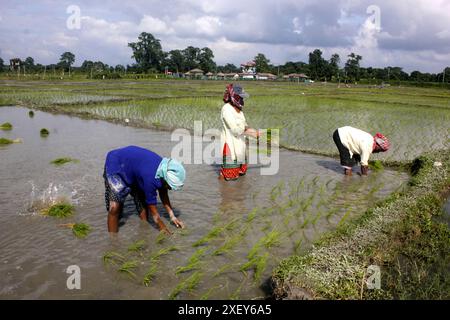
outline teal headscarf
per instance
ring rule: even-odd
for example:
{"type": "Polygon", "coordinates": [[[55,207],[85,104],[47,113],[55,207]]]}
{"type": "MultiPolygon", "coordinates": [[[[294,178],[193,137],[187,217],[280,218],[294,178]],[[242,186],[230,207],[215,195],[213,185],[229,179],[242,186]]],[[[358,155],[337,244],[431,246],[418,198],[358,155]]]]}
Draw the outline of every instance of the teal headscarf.
{"type": "Polygon", "coordinates": [[[161,178],[165,180],[171,188],[173,190],[179,190],[183,187],[186,175],[185,170],[182,164],[175,159],[167,158],[163,158],[157,170],[155,178],[161,178]]]}

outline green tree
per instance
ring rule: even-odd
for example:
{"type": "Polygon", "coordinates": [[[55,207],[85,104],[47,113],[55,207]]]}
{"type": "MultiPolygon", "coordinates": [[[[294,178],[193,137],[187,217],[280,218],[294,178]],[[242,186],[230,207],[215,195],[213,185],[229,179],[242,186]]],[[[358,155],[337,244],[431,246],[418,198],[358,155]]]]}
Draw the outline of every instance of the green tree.
{"type": "Polygon", "coordinates": [[[335,78],[339,77],[339,65],[341,60],[339,54],[336,53],[331,56],[331,57],[328,64],[329,68],[328,67],[329,71],[330,79],[331,81],[332,76],[337,77],[335,78]]]}
{"type": "Polygon", "coordinates": [[[33,72],[35,68],[35,66],[34,59],[31,57],[27,57],[24,62],[23,64],[27,72],[33,72]]]}
{"type": "Polygon", "coordinates": [[[65,70],[69,70],[70,72],[70,67],[72,66],[75,61],[75,56],[73,53],[69,52],[64,52],[61,56],[59,61],[58,66],[64,69],[65,70]]]}
{"type": "Polygon", "coordinates": [[[125,71],[125,67],[123,65],[119,64],[115,66],[114,71],[118,73],[124,73],[125,71]]]}
{"type": "Polygon", "coordinates": [[[5,68],[4,61],[1,57],[0,59],[0,72],[4,71],[5,68]]]}
{"type": "Polygon", "coordinates": [[[227,73],[239,73],[240,71],[240,70],[236,65],[229,63],[228,63],[224,66],[218,66],[217,69],[218,72],[227,73]]]}
{"type": "Polygon", "coordinates": [[[352,53],[347,57],[349,58],[346,63],[345,66],[345,70],[348,78],[353,81],[359,81],[360,79],[360,61],[362,60],[362,56],[352,53]]]}
{"type": "Polygon", "coordinates": [[[211,72],[215,70],[216,68],[216,64],[213,59],[214,57],[213,51],[209,48],[207,47],[203,47],[205,48],[202,48],[198,56],[199,66],[204,72],[211,72]]]}
{"type": "Polygon", "coordinates": [[[317,80],[321,79],[326,76],[327,62],[322,56],[322,51],[318,49],[317,49],[310,53],[309,54],[309,61],[310,77],[315,80],[317,80]]]}
{"type": "Polygon", "coordinates": [[[201,50],[198,48],[192,46],[188,46],[187,48],[182,51],[184,59],[185,65],[187,71],[191,70],[195,68],[199,68],[199,57],[201,50]]]}
{"type": "Polygon", "coordinates": [[[161,45],[160,40],[155,38],[151,33],[142,32],[139,36],[137,42],[128,43],[128,46],[132,49],[133,53],[132,58],[134,58],[137,64],[143,71],[147,72],[152,69],[160,71],[161,69],[161,63],[163,59],[164,55],[161,45]]]}
{"type": "Polygon", "coordinates": [[[90,72],[93,67],[94,63],[93,61],[88,60],[84,60],[80,68],[81,71],[84,72],[90,72]]]}
{"type": "Polygon", "coordinates": [[[172,50],[168,53],[167,66],[168,66],[170,70],[176,71],[176,73],[187,71],[185,68],[185,58],[182,51],[180,50],[172,50]]]}
{"type": "Polygon", "coordinates": [[[256,71],[262,73],[266,73],[271,71],[271,67],[269,66],[270,60],[266,58],[265,54],[259,53],[255,56],[254,60],[256,64],[256,71]]]}

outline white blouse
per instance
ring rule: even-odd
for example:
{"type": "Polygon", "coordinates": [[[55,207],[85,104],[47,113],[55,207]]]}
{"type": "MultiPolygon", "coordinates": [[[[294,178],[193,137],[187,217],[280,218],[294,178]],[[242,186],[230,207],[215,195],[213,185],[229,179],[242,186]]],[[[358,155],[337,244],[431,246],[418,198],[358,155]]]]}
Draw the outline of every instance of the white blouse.
{"type": "Polygon", "coordinates": [[[231,153],[231,157],[233,161],[237,160],[238,163],[244,163],[245,161],[246,146],[244,133],[247,123],[243,111],[238,113],[233,106],[229,102],[223,106],[221,113],[221,118],[223,126],[223,129],[221,134],[222,150],[225,143],[227,143],[230,149],[231,153]]]}

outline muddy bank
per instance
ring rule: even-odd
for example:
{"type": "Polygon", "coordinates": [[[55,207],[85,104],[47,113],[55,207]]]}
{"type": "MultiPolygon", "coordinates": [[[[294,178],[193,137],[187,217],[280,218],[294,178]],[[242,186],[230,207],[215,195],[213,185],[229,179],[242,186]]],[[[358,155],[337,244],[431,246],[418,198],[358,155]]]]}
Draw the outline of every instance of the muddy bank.
{"type": "Polygon", "coordinates": [[[423,155],[412,162],[411,166],[413,174],[406,191],[394,194],[355,220],[322,237],[309,252],[303,255],[293,256],[282,261],[272,274],[273,297],[281,299],[450,299],[450,281],[448,272],[450,244],[450,233],[448,224],[440,222],[436,217],[442,217],[444,204],[450,187],[450,151],[446,150],[423,155]],[[379,271],[381,276],[379,284],[374,288],[372,279],[374,265],[379,271]]]}

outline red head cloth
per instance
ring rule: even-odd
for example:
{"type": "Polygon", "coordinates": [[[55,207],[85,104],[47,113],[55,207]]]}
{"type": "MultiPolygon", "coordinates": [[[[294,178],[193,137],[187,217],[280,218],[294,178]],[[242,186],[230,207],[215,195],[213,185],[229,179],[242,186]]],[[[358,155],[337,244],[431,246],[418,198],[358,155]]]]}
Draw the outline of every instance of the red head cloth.
{"type": "Polygon", "coordinates": [[[230,103],[234,106],[240,109],[244,106],[244,98],[248,97],[248,94],[238,85],[229,84],[226,88],[224,95],[223,100],[226,103],[230,103]]]}
{"type": "Polygon", "coordinates": [[[373,149],[376,150],[378,149],[378,151],[384,152],[388,151],[390,147],[390,143],[387,137],[386,137],[380,133],[377,133],[374,137],[374,145],[373,149]]]}

